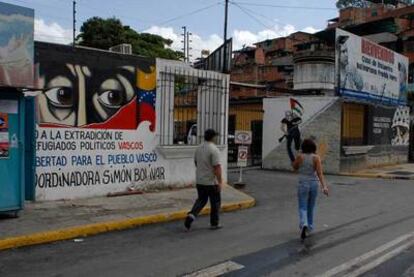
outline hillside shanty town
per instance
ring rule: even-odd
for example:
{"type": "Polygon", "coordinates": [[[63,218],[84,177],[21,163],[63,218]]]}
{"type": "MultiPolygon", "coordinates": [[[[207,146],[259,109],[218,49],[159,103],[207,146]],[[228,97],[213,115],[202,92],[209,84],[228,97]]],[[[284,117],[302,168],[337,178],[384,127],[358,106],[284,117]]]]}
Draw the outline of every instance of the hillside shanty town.
{"type": "Polygon", "coordinates": [[[64,0],[0,1],[0,276],[293,276],[391,276],[414,276],[414,44],[414,3],[409,0],[259,0],[176,0],[132,1],[64,0]]]}

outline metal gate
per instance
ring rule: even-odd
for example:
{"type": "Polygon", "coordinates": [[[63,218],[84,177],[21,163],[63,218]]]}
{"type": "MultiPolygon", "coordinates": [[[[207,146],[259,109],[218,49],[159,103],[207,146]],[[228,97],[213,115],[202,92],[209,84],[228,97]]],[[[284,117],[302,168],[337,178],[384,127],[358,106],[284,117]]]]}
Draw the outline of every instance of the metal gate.
{"type": "Polygon", "coordinates": [[[252,144],[248,145],[249,149],[248,160],[248,166],[260,166],[262,162],[262,147],[263,125],[263,120],[262,99],[254,99],[255,101],[245,99],[247,100],[230,101],[228,131],[228,167],[233,168],[237,167],[237,157],[238,145],[235,144],[234,137],[236,130],[251,131],[252,133],[252,144]]]}

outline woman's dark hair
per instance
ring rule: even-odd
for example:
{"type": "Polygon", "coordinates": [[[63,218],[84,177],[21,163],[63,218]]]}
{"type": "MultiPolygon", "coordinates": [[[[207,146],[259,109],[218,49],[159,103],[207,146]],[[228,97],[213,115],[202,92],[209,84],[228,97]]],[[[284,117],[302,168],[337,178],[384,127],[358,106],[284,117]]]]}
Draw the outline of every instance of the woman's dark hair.
{"type": "Polygon", "coordinates": [[[317,150],[317,147],[315,143],[312,139],[305,139],[302,143],[301,147],[302,153],[307,154],[315,154],[317,150]]]}

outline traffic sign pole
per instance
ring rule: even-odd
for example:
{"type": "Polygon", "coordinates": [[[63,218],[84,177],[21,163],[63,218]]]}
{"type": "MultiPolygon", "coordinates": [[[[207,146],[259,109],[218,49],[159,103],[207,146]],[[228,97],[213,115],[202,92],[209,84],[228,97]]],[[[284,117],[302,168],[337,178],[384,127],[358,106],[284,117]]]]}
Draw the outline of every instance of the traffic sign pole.
{"type": "Polygon", "coordinates": [[[243,167],[240,166],[239,177],[238,183],[241,184],[243,183],[242,175],[243,171],[242,170],[243,167]]]}
{"type": "Polygon", "coordinates": [[[238,148],[238,160],[237,162],[240,169],[239,172],[239,178],[238,182],[234,185],[240,188],[244,187],[245,185],[243,182],[243,167],[245,167],[247,166],[248,148],[248,147],[244,145],[240,145],[238,148]]]}
{"type": "Polygon", "coordinates": [[[235,143],[239,145],[238,149],[238,153],[237,164],[240,169],[239,172],[239,178],[238,182],[234,185],[240,188],[242,188],[246,185],[243,183],[243,167],[247,167],[248,148],[247,144],[248,145],[252,144],[252,131],[236,130],[235,135],[235,143]]]}

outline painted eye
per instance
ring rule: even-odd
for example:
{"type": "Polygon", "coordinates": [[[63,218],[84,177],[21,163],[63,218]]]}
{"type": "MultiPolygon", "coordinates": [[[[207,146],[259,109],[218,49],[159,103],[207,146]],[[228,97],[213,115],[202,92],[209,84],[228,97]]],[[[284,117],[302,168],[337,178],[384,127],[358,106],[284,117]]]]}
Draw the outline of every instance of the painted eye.
{"type": "Polygon", "coordinates": [[[123,92],[116,90],[107,90],[109,91],[105,91],[99,95],[99,101],[104,105],[110,108],[120,108],[124,102],[123,92]]]}
{"type": "Polygon", "coordinates": [[[58,107],[67,108],[68,108],[72,107],[73,103],[73,93],[72,88],[66,87],[55,87],[57,88],[52,88],[46,91],[46,95],[49,101],[54,105],[58,107]]]}

